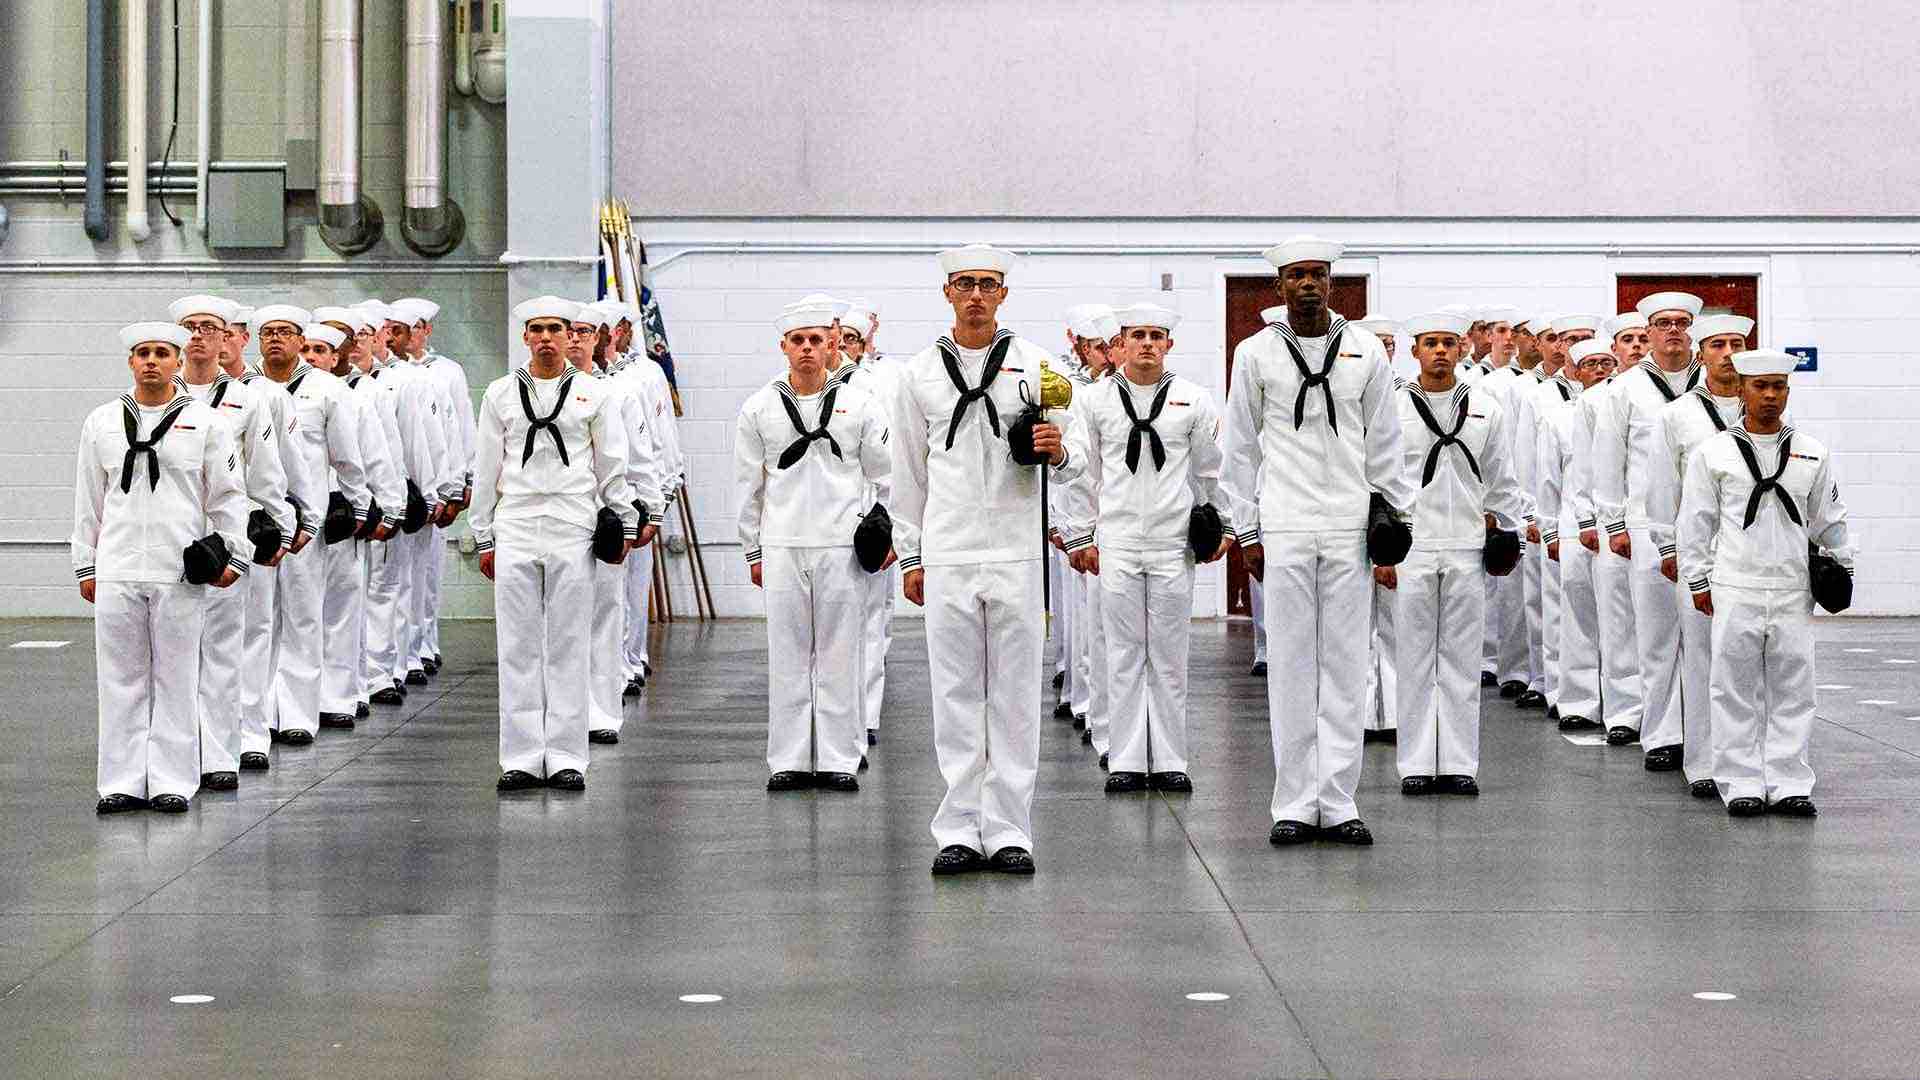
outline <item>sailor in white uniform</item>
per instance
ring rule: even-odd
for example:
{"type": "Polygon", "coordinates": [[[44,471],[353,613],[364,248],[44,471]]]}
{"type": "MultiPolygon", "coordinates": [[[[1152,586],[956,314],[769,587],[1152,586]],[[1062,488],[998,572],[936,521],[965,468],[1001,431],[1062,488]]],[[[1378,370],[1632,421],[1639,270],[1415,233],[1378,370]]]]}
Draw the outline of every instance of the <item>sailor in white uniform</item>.
{"type": "Polygon", "coordinates": [[[1511,554],[1517,555],[1521,502],[1510,464],[1506,413],[1491,391],[1462,381],[1454,374],[1467,319],[1437,312],[1407,320],[1405,327],[1421,370],[1419,377],[1396,392],[1403,442],[1403,471],[1420,485],[1412,509],[1414,544],[1403,564],[1375,570],[1394,605],[1398,703],[1397,763],[1404,795],[1476,794],[1480,752],[1478,656],[1485,614],[1488,550],[1494,543],[1487,519],[1506,535],[1511,554]]]}
{"type": "Polygon", "coordinates": [[[1120,329],[1116,375],[1075,396],[1071,407],[1086,431],[1090,465],[1070,487],[1092,527],[1066,540],[1075,564],[1089,570],[1098,589],[1108,651],[1109,769],[1105,789],[1108,794],[1149,790],[1191,792],[1187,731],[1187,676],[1195,555],[1190,546],[1195,511],[1212,515],[1211,529],[1218,537],[1199,559],[1210,563],[1224,556],[1235,542],[1217,483],[1222,461],[1219,415],[1204,387],[1165,369],[1179,315],[1164,307],[1144,302],[1112,311],[1120,329]]]}
{"type": "Polygon", "coordinates": [[[1513,362],[1493,372],[1486,381],[1486,388],[1494,393],[1508,414],[1510,452],[1523,506],[1522,558],[1519,570],[1496,580],[1490,616],[1496,625],[1494,683],[1502,699],[1518,699],[1535,680],[1532,629],[1529,601],[1539,583],[1534,551],[1541,546],[1532,497],[1519,469],[1517,430],[1523,419],[1519,415],[1524,392],[1539,383],[1536,373],[1544,358],[1537,328],[1550,326],[1552,315],[1522,311],[1512,322],[1513,362]]]}
{"type": "Polygon", "coordinates": [[[1550,625],[1556,641],[1557,678],[1555,684],[1560,731],[1579,731],[1601,726],[1601,640],[1592,566],[1596,553],[1578,539],[1595,527],[1595,513],[1584,479],[1591,440],[1588,414],[1582,406],[1585,395],[1612,373],[1614,362],[1610,341],[1588,337],[1574,342],[1554,386],[1567,385],[1571,399],[1541,409],[1536,456],[1540,517],[1549,563],[1548,572],[1559,580],[1557,615],[1550,625]]]}
{"type": "MultiPolygon", "coordinates": [[[[1066,535],[1091,529],[1091,522],[1075,520],[1075,513],[1082,509],[1075,501],[1071,484],[1055,484],[1048,486],[1050,520],[1060,535],[1060,550],[1068,559],[1063,579],[1073,632],[1070,643],[1072,672],[1068,698],[1073,723],[1085,745],[1092,746],[1104,769],[1108,763],[1110,714],[1109,652],[1101,606],[1102,598],[1095,578],[1075,565],[1065,547],[1066,535]]],[[[1068,310],[1070,343],[1078,363],[1064,369],[1076,398],[1114,376],[1119,328],[1109,305],[1082,304],[1068,310]]],[[[1095,457],[1084,462],[1086,470],[1099,470],[1102,463],[1095,457]]]]}
{"type": "Polygon", "coordinates": [[[1683,736],[1683,773],[1694,797],[1705,798],[1719,794],[1713,778],[1710,698],[1712,619],[1694,607],[1690,591],[1679,580],[1675,531],[1688,461],[1692,451],[1711,437],[1738,424],[1741,415],[1740,378],[1731,358],[1746,349],[1754,321],[1738,314],[1700,316],[1691,328],[1702,371],[1702,383],[1661,409],[1656,419],[1652,454],[1647,464],[1648,486],[1646,504],[1649,534],[1661,555],[1661,574],[1675,584],[1679,615],[1681,648],[1679,672],[1683,736]]]}
{"type": "Polygon", "coordinates": [[[457,464],[449,483],[459,483],[459,489],[433,514],[423,577],[426,585],[420,654],[423,666],[429,675],[437,674],[442,664],[439,637],[439,618],[442,584],[449,553],[445,532],[470,501],[475,423],[470,382],[461,364],[432,347],[431,342],[441,305],[425,298],[408,297],[392,305],[413,328],[408,341],[416,363],[441,382],[451,409],[443,426],[450,456],[457,464]]]}
{"type": "Polygon", "coordinates": [[[1366,659],[1370,636],[1371,566],[1397,564],[1411,539],[1403,517],[1415,494],[1401,467],[1401,432],[1390,365],[1376,337],[1348,326],[1327,308],[1332,267],[1341,246],[1313,237],[1297,237],[1268,250],[1287,317],[1236,345],[1227,411],[1227,459],[1223,479],[1249,569],[1261,578],[1276,662],[1269,670],[1268,695],[1276,777],[1271,803],[1270,843],[1289,846],[1318,838],[1361,846],[1373,840],[1353,801],[1361,764],[1366,659]]]}
{"type": "Polygon", "coordinates": [[[1648,319],[1652,353],[1636,369],[1620,373],[1605,408],[1597,413],[1594,437],[1594,492],[1598,514],[1612,556],[1631,560],[1630,575],[1643,697],[1641,736],[1647,771],[1672,771],[1682,768],[1684,701],[1678,685],[1680,643],[1678,611],[1669,601],[1674,584],[1660,573],[1662,554],[1650,535],[1646,507],[1648,484],[1647,463],[1654,450],[1653,433],[1659,411],[1698,384],[1700,372],[1692,357],[1691,327],[1703,307],[1701,298],[1681,292],[1651,294],[1636,306],[1648,319]]]}
{"type": "Polygon", "coordinates": [[[1814,644],[1809,599],[1830,611],[1843,610],[1851,600],[1854,555],[1831,453],[1823,443],[1782,423],[1797,357],[1774,350],[1750,350],[1733,355],[1744,413],[1738,424],[1705,440],[1688,455],[1678,521],[1678,573],[1691,591],[1695,608],[1712,618],[1710,695],[1713,775],[1730,815],[1742,817],[1766,813],[1811,819],[1818,812],[1810,796],[1815,777],[1808,760],[1815,705],[1814,644]]]}
{"type": "Polygon", "coordinates": [[[621,553],[640,536],[628,480],[625,436],[616,401],[597,381],[568,368],[563,351],[578,305],[561,297],[543,296],[520,303],[512,314],[530,351],[529,364],[489,384],[478,414],[470,526],[475,536],[481,574],[494,582],[499,673],[501,792],[540,787],[583,791],[588,760],[590,624],[581,614],[592,612],[594,549],[604,541],[621,553]]]}
{"type": "Polygon", "coordinates": [[[79,436],[71,555],[82,598],[95,605],[96,681],[98,700],[97,813],[106,814],[150,807],[161,812],[184,812],[199,783],[198,716],[203,621],[210,586],[228,588],[246,572],[248,502],[233,426],[174,382],[193,334],[173,323],[134,323],[119,332],[133,378],[131,392],[90,412],[79,436]]]}
{"type": "MultiPolygon", "coordinates": [[[[1394,595],[1384,581],[1391,579],[1392,567],[1375,568],[1372,595],[1372,630],[1368,668],[1368,695],[1363,734],[1363,742],[1391,743],[1396,741],[1398,725],[1397,651],[1394,633],[1394,595]]],[[[1375,335],[1380,341],[1391,365],[1396,354],[1398,336],[1403,330],[1402,323],[1383,318],[1354,320],[1350,325],[1375,335]]]]}
{"type": "Polygon", "coordinates": [[[812,788],[848,792],[858,790],[857,770],[866,746],[861,683],[864,678],[870,587],[855,550],[856,529],[890,499],[892,462],[885,405],[861,387],[829,376],[826,363],[839,349],[838,321],[846,305],[823,296],[786,309],[776,322],[788,373],[749,397],[736,418],[734,471],[741,494],[739,532],[753,583],[764,590],[767,607],[769,710],[767,756],[770,792],[812,788]]]}
{"type": "MultiPolygon", "coordinates": [[[[652,452],[662,479],[662,490],[656,494],[635,493],[651,509],[658,504],[663,515],[670,515],[685,482],[686,468],[679,441],[672,391],[661,366],[642,348],[637,331],[642,315],[634,304],[617,301],[601,301],[613,320],[613,348],[620,357],[612,372],[615,378],[633,382],[638,387],[639,399],[645,412],[652,452]]],[[[628,560],[627,595],[628,625],[626,652],[630,692],[637,694],[651,676],[648,636],[653,578],[659,544],[649,551],[642,551],[628,560]]]]}
{"type": "Polygon", "coordinates": [[[1041,468],[1050,468],[1053,483],[1072,479],[1086,459],[1084,438],[1070,417],[1041,413],[1042,374],[1051,359],[1046,351],[999,327],[996,314],[1006,296],[1012,253],[976,243],[940,253],[944,296],[955,312],[953,332],[905,362],[892,425],[895,543],[908,602],[925,605],[936,754],[947,789],[930,827],[940,849],[932,872],[943,875],[987,869],[1020,874],[1033,873],[1031,809],[1039,756],[1038,697],[1043,642],[1041,468]]]}
{"type": "Polygon", "coordinates": [[[1645,316],[1629,310],[1603,322],[1598,338],[1610,342],[1615,373],[1581,393],[1577,403],[1588,438],[1578,457],[1572,484],[1592,509],[1593,523],[1582,525],[1576,541],[1594,556],[1591,569],[1598,618],[1602,717],[1594,717],[1605,725],[1608,745],[1621,746],[1637,743],[1644,711],[1629,564],[1603,549],[1604,535],[1598,523],[1594,437],[1599,416],[1619,387],[1619,373],[1633,370],[1646,353],[1648,332],[1645,316]]]}

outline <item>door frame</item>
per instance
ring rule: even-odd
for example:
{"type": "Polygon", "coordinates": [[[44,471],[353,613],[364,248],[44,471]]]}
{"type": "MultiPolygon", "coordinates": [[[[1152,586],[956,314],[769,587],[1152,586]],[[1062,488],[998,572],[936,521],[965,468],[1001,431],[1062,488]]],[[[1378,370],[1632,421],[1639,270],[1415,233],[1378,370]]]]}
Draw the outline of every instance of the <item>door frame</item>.
{"type": "Polygon", "coordinates": [[[1607,294],[1611,297],[1618,295],[1619,278],[1627,276],[1660,275],[1717,276],[1749,276],[1755,278],[1755,299],[1756,303],[1755,340],[1758,345],[1771,348],[1777,347],[1773,330],[1772,261],[1771,256],[1680,256],[1676,257],[1614,256],[1607,259],[1607,294]]]}

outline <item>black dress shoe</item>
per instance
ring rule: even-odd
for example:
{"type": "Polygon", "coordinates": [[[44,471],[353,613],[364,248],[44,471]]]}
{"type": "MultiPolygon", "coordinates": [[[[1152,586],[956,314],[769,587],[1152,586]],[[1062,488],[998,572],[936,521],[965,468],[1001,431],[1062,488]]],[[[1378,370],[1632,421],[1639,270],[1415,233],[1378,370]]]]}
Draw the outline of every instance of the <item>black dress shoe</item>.
{"type": "Polygon", "coordinates": [[[1761,799],[1753,797],[1742,797],[1729,800],[1725,808],[1730,817],[1758,817],[1766,812],[1765,804],[1761,799]]]}
{"type": "Polygon", "coordinates": [[[1434,788],[1434,777],[1422,775],[1406,776],[1401,780],[1401,791],[1404,796],[1422,796],[1431,794],[1434,788]]]}
{"type": "Polygon", "coordinates": [[[1375,841],[1370,831],[1360,819],[1356,818],[1322,830],[1321,838],[1334,843],[1352,846],[1371,846],[1375,841]]]}
{"type": "Polygon", "coordinates": [[[1099,756],[1098,763],[1103,771],[1107,771],[1109,767],[1109,755],[1104,753],[1099,756]]]}
{"type": "Polygon", "coordinates": [[[100,798],[96,804],[96,814],[107,815],[145,809],[149,803],[144,799],[127,794],[115,793],[100,798]]]}
{"type": "Polygon", "coordinates": [[[347,714],[322,712],[319,717],[319,727],[323,729],[352,729],[355,725],[355,719],[353,715],[347,714]]]}
{"type": "Polygon", "coordinates": [[[854,774],[835,772],[815,773],[815,786],[821,790],[836,792],[857,792],[859,788],[858,780],[854,774]]]}
{"type": "Polygon", "coordinates": [[[427,684],[428,680],[426,672],[422,669],[415,669],[408,672],[404,680],[407,685],[418,686],[423,686],[427,684]]]}
{"type": "Polygon", "coordinates": [[[650,679],[653,670],[649,661],[643,660],[641,671],[639,677],[642,685],[645,686],[650,679]]]}
{"type": "Polygon", "coordinates": [[[444,662],[440,653],[436,652],[433,656],[432,659],[436,666],[437,667],[445,667],[444,662]]]}
{"type": "Polygon", "coordinates": [[[862,754],[858,767],[858,771],[868,771],[869,767],[869,762],[866,755],[862,754]]]}
{"type": "Polygon", "coordinates": [[[588,742],[598,744],[615,744],[619,742],[618,732],[612,729],[595,729],[588,732],[588,742]]]}
{"type": "Polygon", "coordinates": [[[1768,805],[1767,812],[1779,816],[1810,818],[1817,816],[1817,808],[1809,796],[1792,796],[1768,805]]]}
{"type": "Polygon", "coordinates": [[[1052,714],[1055,719],[1060,720],[1072,720],[1073,714],[1070,701],[1060,701],[1055,706],[1052,714]]]}
{"type": "Polygon", "coordinates": [[[1391,729],[1369,729],[1363,729],[1363,743],[1397,744],[1397,728],[1391,729]]]}
{"type": "Polygon", "coordinates": [[[1561,715],[1560,711],[1556,705],[1549,705],[1547,712],[1547,719],[1557,721],[1561,719],[1561,715]]]}
{"type": "Polygon", "coordinates": [[[1650,749],[1645,753],[1644,768],[1650,772],[1662,772],[1679,770],[1682,763],[1682,747],[1677,744],[1650,749]]]}
{"type": "Polygon", "coordinates": [[[227,791],[236,790],[238,786],[237,772],[231,771],[214,771],[201,774],[200,782],[202,789],[216,791],[227,791]]]}
{"type": "Polygon", "coordinates": [[[1065,675],[1064,671],[1054,673],[1052,681],[1052,687],[1057,691],[1063,686],[1065,675]]]}
{"type": "Polygon", "coordinates": [[[514,791],[531,789],[543,786],[543,781],[529,773],[521,770],[509,770],[502,773],[495,784],[498,791],[514,791]]]}
{"type": "Polygon", "coordinates": [[[404,695],[398,688],[388,687],[375,692],[369,697],[372,703],[382,705],[399,705],[404,703],[404,695]]]}
{"type": "Polygon", "coordinates": [[[772,774],[767,780],[766,791],[791,791],[812,789],[813,785],[812,773],[800,771],[783,770],[772,774]]]}
{"type": "Polygon", "coordinates": [[[1480,792],[1476,779],[1468,775],[1452,774],[1437,777],[1435,781],[1435,790],[1441,794],[1476,797],[1480,792]]]}
{"type": "Polygon", "coordinates": [[[1639,731],[1622,725],[1616,725],[1608,730],[1606,737],[1606,743],[1610,746],[1623,746],[1635,744],[1639,741],[1639,731]]]}
{"type": "Polygon", "coordinates": [[[877,746],[877,729],[869,728],[866,731],[866,739],[868,747],[877,746]]]}
{"type": "Polygon", "coordinates": [[[1270,831],[1269,842],[1275,846],[1290,846],[1304,844],[1314,839],[1315,828],[1307,823],[1295,820],[1283,820],[1275,822],[1270,831]]]}
{"type": "Polygon", "coordinates": [[[440,669],[440,665],[437,659],[431,658],[426,658],[422,660],[422,668],[425,673],[430,676],[438,673],[440,669]]]}
{"type": "Polygon", "coordinates": [[[293,729],[277,730],[272,732],[272,741],[292,746],[300,746],[311,745],[313,741],[313,734],[303,730],[293,729]]]}
{"type": "Polygon", "coordinates": [[[1532,690],[1526,690],[1514,700],[1517,707],[1530,709],[1535,708],[1544,708],[1547,704],[1547,700],[1543,693],[1532,690]]]}
{"type": "Polygon", "coordinates": [[[1084,745],[1091,745],[1093,740],[1090,726],[1081,729],[1081,740],[1084,745]]]}
{"type": "Polygon", "coordinates": [[[1503,699],[1515,699],[1527,690],[1525,683],[1518,680],[1510,680],[1499,685],[1499,696],[1503,699]]]}
{"type": "Polygon", "coordinates": [[[391,681],[393,688],[400,696],[404,700],[409,692],[402,680],[396,679],[391,681]]]}
{"type": "Polygon", "coordinates": [[[931,873],[936,876],[947,876],[978,871],[986,868],[988,864],[984,855],[964,845],[950,845],[939,852],[932,864],[931,873]]]}
{"type": "Polygon", "coordinates": [[[551,774],[546,781],[547,786],[554,789],[570,791],[583,791],[586,785],[584,775],[577,769],[563,769],[551,774]]]}
{"type": "Polygon", "coordinates": [[[1587,717],[1576,714],[1562,716],[1558,722],[1558,729],[1566,732],[1580,731],[1598,728],[1600,723],[1587,717]]]}
{"type": "Polygon", "coordinates": [[[1074,713],[1072,722],[1075,730],[1085,730],[1087,723],[1087,715],[1084,713],[1074,713]]]}
{"type": "Polygon", "coordinates": [[[1498,679],[1495,673],[1483,671],[1481,677],[1481,686],[1484,688],[1492,688],[1498,686],[1498,679]]]}
{"type": "Polygon", "coordinates": [[[1104,789],[1107,794],[1141,792],[1147,789],[1147,777],[1145,773],[1128,771],[1114,771],[1107,776],[1104,789]]]}
{"type": "Polygon", "coordinates": [[[177,794],[163,794],[152,799],[150,803],[150,809],[158,813],[176,814],[188,812],[189,804],[187,798],[177,794]]]}
{"type": "Polygon", "coordinates": [[[1249,676],[1264,678],[1268,676],[1268,666],[1266,661],[1254,661],[1249,670],[1249,676]]]}
{"type": "Polygon", "coordinates": [[[1193,792],[1193,784],[1188,774],[1180,771],[1164,771],[1151,773],[1148,777],[1148,785],[1150,789],[1168,792],[1189,793],[1193,792]]]}
{"type": "Polygon", "coordinates": [[[1016,845],[1000,848],[990,859],[990,868],[998,873],[1021,875],[1032,875],[1036,869],[1034,861],[1029,851],[1016,845]]]}
{"type": "Polygon", "coordinates": [[[357,701],[355,705],[354,714],[356,719],[369,717],[371,713],[371,709],[369,703],[365,701],[357,701]]]}
{"type": "Polygon", "coordinates": [[[1691,782],[1688,793],[1695,798],[1707,798],[1717,794],[1717,786],[1715,781],[1711,779],[1702,779],[1691,782]]]}
{"type": "Polygon", "coordinates": [[[243,752],[240,756],[239,766],[241,770],[252,771],[267,771],[270,767],[269,756],[263,752],[243,752]]]}
{"type": "Polygon", "coordinates": [[[629,680],[622,689],[622,697],[633,697],[641,695],[642,689],[636,678],[629,680]]]}

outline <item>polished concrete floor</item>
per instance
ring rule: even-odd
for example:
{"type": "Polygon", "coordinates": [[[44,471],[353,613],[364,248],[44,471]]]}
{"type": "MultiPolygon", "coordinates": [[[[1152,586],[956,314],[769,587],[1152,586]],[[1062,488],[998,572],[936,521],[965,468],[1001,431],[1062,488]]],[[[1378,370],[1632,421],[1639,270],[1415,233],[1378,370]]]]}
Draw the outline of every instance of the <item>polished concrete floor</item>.
{"type": "Polygon", "coordinates": [[[488,623],[450,625],[446,671],[423,693],[309,749],[277,749],[273,770],[230,794],[203,794],[187,816],[93,816],[93,673],[88,622],[0,622],[0,644],[67,640],[66,647],[0,650],[0,1077],[936,1076],[1743,1077],[1920,1075],[1920,650],[1920,622],[1831,619],[1821,623],[1818,821],[1733,821],[1627,751],[1572,744],[1540,719],[1488,698],[1481,799],[1401,798],[1387,746],[1368,749],[1360,802],[1379,846],[1274,850],[1265,841],[1271,768],[1262,684],[1248,676],[1245,624],[1195,624],[1194,796],[1103,796],[1100,770],[1068,725],[1047,720],[1036,820],[1038,876],[931,879],[927,823],[938,798],[919,623],[900,622],[882,740],[858,795],[764,793],[764,633],[759,623],[679,624],[656,639],[657,680],[618,747],[596,748],[587,793],[495,795],[494,649],[488,623]]]}

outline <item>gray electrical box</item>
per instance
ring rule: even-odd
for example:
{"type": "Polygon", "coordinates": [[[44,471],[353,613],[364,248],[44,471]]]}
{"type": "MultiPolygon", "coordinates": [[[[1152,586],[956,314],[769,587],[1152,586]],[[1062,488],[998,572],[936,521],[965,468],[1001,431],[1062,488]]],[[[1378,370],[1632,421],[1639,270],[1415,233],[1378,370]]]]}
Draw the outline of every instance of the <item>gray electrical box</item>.
{"type": "Polygon", "coordinates": [[[284,173],[274,171],[212,172],[208,179],[209,245],[218,248],[283,248],[286,244],[286,191],[284,173]]]}

